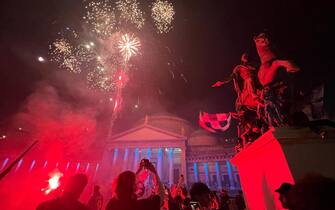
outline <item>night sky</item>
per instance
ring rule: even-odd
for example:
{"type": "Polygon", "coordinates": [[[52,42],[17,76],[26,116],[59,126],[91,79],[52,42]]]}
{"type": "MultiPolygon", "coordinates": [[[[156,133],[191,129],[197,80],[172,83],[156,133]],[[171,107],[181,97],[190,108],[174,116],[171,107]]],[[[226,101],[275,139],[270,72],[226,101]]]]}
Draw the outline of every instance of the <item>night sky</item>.
{"type": "MultiPolygon", "coordinates": [[[[294,60],[302,69],[297,84],[306,91],[321,83],[326,84],[326,105],[329,111],[334,107],[333,90],[334,53],[331,44],[334,36],[330,34],[333,9],[329,3],[319,1],[310,3],[306,1],[291,1],[287,0],[275,1],[206,0],[180,0],[174,2],[176,13],[173,30],[166,35],[159,36],[148,29],[140,35],[155,40],[143,46],[143,55],[136,60],[137,68],[131,72],[129,83],[124,91],[124,105],[118,125],[127,127],[129,123],[147,114],[168,112],[189,120],[196,125],[199,110],[211,112],[224,112],[233,111],[235,94],[231,85],[213,89],[211,84],[229,75],[235,65],[238,64],[241,52],[248,51],[254,61],[259,62],[252,38],[254,34],[267,29],[283,57],[294,60]],[[140,105],[137,110],[132,107],[139,100],[140,105]]],[[[68,84],[80,82],[80,77],[58,69],[49,62],[41,64],[36,60],[36,56],[47,56],[48,46],[56,37],[58,31],[67,26],[80,26],[83,9],[82,0],[54,0],[10,1],[6,0],[2,2],[0,17],[1,22],[0,41],[0,126],[5,127],[13,115],[21,109],[27,99],[36,89],[36,84],[45,81],[55,87],[62,99],[72,104],[79,104],[87,99],[75,91],[71,92],[68,84]],[[66,81],[59,79],[66,77],[66,81]]],[[[96,93],[102,98],[107,97],[103,94],[96,93]]],[[[80,90],[85,92],[84,85],[80,90]]],[[[107,108],[101,108],[102,113],[107,108]]],[[[140,1],[144,4],[148,1],[140,1]]]]}

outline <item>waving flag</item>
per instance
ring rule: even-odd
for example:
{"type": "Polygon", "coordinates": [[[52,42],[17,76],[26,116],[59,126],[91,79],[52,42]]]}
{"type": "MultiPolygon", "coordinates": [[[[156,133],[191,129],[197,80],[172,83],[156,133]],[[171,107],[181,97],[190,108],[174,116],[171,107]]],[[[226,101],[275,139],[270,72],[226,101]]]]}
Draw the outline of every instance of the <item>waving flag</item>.
{"type": "Polygon", "coordinates": [[[226,131],[230,126],[231,122],[231,113],[219,113],[211,114],[204,112],[200,112],[199,115],[199,125],[206,130],[213,133],[222,132],[226,131]]]}

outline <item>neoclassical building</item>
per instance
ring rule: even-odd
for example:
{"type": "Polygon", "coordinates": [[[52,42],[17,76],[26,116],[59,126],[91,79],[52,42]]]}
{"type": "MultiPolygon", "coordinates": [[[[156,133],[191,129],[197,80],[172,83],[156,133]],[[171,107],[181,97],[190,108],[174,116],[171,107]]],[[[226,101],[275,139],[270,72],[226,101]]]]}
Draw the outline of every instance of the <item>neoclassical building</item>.
{"type": "Polygon", "coordinates": [[[190,122],[175,116],[167,114],[148,116],[138,122],[131,128],[123,132],[117,134],[106,140],[106,144],[102,162],[103,171],[111,172],[104,177],[114,177],[124,170],[136,170],[139,162],[142,158],[147,158],[155,165],[162,181],[166,184],[172,184],[177,182],[180,174],[183,174],[188,184],[198,181],[204,182],[213,189],[218,189],[225,188],[231,190],[240,189],[239,179],[237,171],[231,164],[230,161],[234,154],[234,146],[230,140],[226,139],[221,139],[203,130],[196,130],[190,122]]]}

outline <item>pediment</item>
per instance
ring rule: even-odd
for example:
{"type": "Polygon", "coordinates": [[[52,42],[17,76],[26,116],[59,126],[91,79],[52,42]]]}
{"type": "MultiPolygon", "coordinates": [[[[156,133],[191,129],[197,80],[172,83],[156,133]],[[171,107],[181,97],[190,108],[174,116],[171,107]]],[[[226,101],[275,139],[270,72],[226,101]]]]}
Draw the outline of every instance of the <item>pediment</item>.
{"type": "Polygon", "coordinates": [[[130,141],[134,142],[138,141],[140,142],[147,141],[164,141],[168,140],[170,141],[177,140],[175,141],[181,140],[185,140],[186,138],[187,137],[178,134],[148,125],[146,125],[135,128],[129,130],[112,137],[108,142],[112,143],[113,142],[121,142],[130,141]]]}

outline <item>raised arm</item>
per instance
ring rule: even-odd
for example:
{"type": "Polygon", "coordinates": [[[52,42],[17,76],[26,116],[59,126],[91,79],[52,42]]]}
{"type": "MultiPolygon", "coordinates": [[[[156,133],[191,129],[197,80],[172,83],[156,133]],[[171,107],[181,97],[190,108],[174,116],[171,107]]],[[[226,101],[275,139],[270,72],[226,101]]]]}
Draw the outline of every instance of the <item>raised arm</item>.
{"type": "Polygon", "coordinates": [[[211,86],[212,87],[220,87],[222,85],[230,82],[233,81],[234,77],[236,77],[237,74],[238,76],[241,66],[242,65],[237,65],[233,70],[233,72],[226,78],[222,81],[218,81],[211,86]]]}
{"type": "Polygon", "coordinates": [[[160,200],[160,201],[161,206],[164,201],[164,199],[165,193],[163,184],[162,184],[159,176],[155,168],[151,162],[150,165],[148,168],[155,176],[154,179],[157,191],[158,196],[159,194],[160,200]]]}
{"type": "Polygon", "coordinates": [[[275,60],[273,64],[274,65],[278,67],[276,68],[283,67],[285,68],[287,72],[292,73],[294,73],[300,71],[300,68],[295,65],[292,61],[286,60],[275,60]]]}

